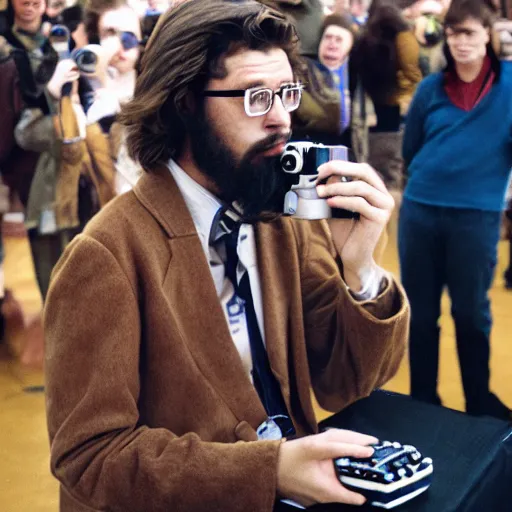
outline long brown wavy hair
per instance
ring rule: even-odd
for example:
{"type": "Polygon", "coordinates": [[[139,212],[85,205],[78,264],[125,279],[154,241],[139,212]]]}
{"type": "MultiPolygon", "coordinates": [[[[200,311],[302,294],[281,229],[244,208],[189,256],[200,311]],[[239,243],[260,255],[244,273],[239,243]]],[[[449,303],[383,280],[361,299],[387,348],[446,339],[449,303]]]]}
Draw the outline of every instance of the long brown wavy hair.
{"type": "Polygon", "coordinates": [[[149,172],[157,166],[180,154],[186,135],[186,118],[194,114],[189,109],[190,102],[202,102],[201,94],[210,78],[225,78],[224,58],[241,48],[265,51],[271,48],[280,48],[285,51],[295,73],[301,69],[298,53],[298,39],[293,25],[282,15],[252,0],[233,1],[219,0],[191,0],[162,15],[146,47],[137,81],[133,100],[124,106],[119,119],[127,129],[127,145],[130,156],[149,172]]]}

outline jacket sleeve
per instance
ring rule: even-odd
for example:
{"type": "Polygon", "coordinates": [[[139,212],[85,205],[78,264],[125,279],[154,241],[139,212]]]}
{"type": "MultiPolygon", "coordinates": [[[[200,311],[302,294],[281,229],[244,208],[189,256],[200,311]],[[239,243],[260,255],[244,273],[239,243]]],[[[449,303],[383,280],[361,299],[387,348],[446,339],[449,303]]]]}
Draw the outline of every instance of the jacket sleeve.
{"type": "Polygon", "coordinates": [[[47,415],[51,445],[51,470],[72,497],[91,509],[118,512],[187,511],[271,511],[275,499],[279,442],[264,441],[227,444],[203,441],[193,432],[179,437],[164,428],[152,428],[140,422],[138,407],[140,388],[139,372],[141,323],[137,291],[112,253],[103,245],[91,237],[80,235],[68,247],[55,269],[45,309],[47,415]]]}
{"type": "Polygon", "coordinates": [[[404,292],[398,283],[390,276],[384,289],[376,299],[359,303],[351,297],[342,278],[342,265],[336,258],[327,224],[323,221],[310,223],[301,229],[310,231],[302,234],[305,240],[301,271],[302,291],[305,331],[312,386],[319,404],[327,410],[336,411],[369,394],[389,380],[397,371],[403,356],[408,336],[409,316],[409,306],[404,292]]]}
{"type": "Polygon", "coordinates": [[[421,69],[419,64],[420,48],[415,36],[412,31],[407,30],[399,33],[396,39],[396,46],[398,70],[398,79],[402,92],[399,97],[399,102],[402,115],[408,111],[410,103],[416,88],[422,79],[421,69]]]}
{"type": "Polygon", "coordinates": [[[405,78],[409,80],[414,88],[422,79],[422,74],[419,65],[419,57],[420,53],[419,45],[412,31],[404,31],[397,34],[396,49],[397,53],[398,67],[402,72],[405,78]]]}

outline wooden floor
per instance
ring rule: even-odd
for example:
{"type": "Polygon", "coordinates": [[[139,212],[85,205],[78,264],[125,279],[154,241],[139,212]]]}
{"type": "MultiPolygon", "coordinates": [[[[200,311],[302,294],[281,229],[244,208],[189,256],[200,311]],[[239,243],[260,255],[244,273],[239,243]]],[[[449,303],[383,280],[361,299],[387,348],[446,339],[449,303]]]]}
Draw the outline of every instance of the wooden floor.
{"type": "MultiPolygon", "coordinates": [[[[0,512],[58,512],[57,485],[48,470],[48,443],[46,430],[44,406],[44,394],[38,391],[38,386],[45,384],[41,370],[31,370],[19,364],[15,359],[4,354],[0,359],[0,442],[0,512]]],[[[511,343],[512,321],[512,291],[504,291],[502,277],[505,264],[506,247],[503,243],[500,247],[500,261],[495,284],[491,292],[495,324],[492,343],[492,386],[508,404],[512,407],[512,347],[511,343]]],[[[29,317],[37,314],[42,304],[34,280],[27,240],[11,238],[5,241],[5,271],[7,287],[13,289],[17,298],[22,302],[25,312],[29,317]]],[[[446,297],[443,303],[440,393],[446,405],[458,409],[463,408],[463,401],[457,360],[455,350],[453,325],[448,315],[449,303],[446,297]]],[[[396,233],[391,229],[389,244],[384,254],[383,266],[396,274],[398,267],[396,251],[396,233]]],[[[408,393],[408,368],[405,360],[399,373],[387,386],[391,390],[408,393]]],[[[319,410],[319,417],[324,416],[323,412],[319,410]]]]}

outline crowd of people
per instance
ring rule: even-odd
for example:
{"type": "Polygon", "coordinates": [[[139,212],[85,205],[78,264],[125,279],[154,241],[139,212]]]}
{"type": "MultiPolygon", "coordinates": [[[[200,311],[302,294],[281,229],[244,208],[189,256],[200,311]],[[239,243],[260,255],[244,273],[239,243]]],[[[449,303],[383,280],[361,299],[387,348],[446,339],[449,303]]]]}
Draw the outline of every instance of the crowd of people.
{"type": "Polygon", "coordinates": [[[449,291],[467,412],[512,421],[512,411],[489,389],[491,314],[488,294],[496,270],[499,237],[507,236],[511,250],[504,285],[512,290],[512,199],[507,191],[512,165],[512,64],[505,48],[511,39],[505,6],[491,0],[241,0],[78,0],[9,0],[0,15],[0,215],[16,204],[23,212],[39,288],[44,301],[48,411],[53,470],[63,485],[62,509],[141,510],[149,487],[156,505],[169,508],[178,493],[183,510],[198,510],[197,484],[233,511],[252,501],[264,511],[277,492],[306,505],[327,499],[361,504],[360,495],[310,485],[314,464],[327,454],[326,442],[347,446],[347,453],[363,457],[372,439],[354,434],[317,434],[315,445],[263,436],[260,426],[284,417],[283,437],[317,433],[309,389],[326,409],[338,410],[386,382],[395,372],[408,342],[412,397],[441,406],[438,379],[441,296],[446,287],[449,291]],[[356,211],[360,219],[297,223],[281,218],[275,161],[289,139],[347,146],[350,161],[321,167],[317,192],[331,207],[356,211]],[[398,245],[401,285],[374,261],[394,205],[399,211],[398,245]],[[356,178],[346,183],[331,179],[336,175],[356,178]],[[228,450],[218,444],[245,441],[228,450]],[[209,476],[211,466],[218,468],[218,478],[209,476]],[[260,495],[243,491],[256,485],[260,495]],[[228,492],[235,482],[240,495],[228,492]]]}

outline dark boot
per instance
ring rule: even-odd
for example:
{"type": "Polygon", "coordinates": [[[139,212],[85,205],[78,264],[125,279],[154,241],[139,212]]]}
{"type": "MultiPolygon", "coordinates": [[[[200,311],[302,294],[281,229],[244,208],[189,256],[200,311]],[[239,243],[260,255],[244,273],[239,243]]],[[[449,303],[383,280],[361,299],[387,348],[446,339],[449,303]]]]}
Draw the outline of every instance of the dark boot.
{"type": "Polygon", "coordinates": [[[467,413],[476,416],[489,416],[510,422],[512,422],[512,411],[493,393],[489,393],[488,397],[485,401],[485,403],[477,404],[467,404],[466,409],[467,409],[467,413]]]}

